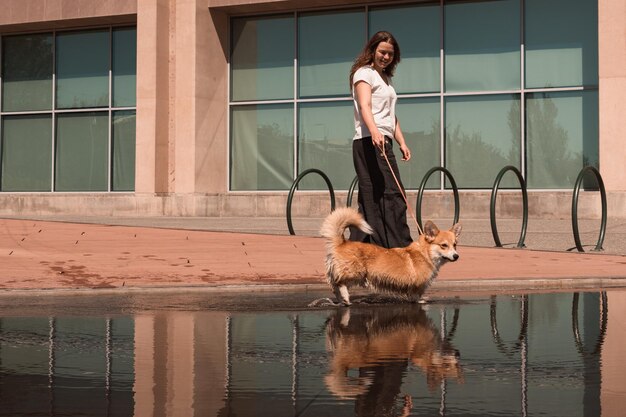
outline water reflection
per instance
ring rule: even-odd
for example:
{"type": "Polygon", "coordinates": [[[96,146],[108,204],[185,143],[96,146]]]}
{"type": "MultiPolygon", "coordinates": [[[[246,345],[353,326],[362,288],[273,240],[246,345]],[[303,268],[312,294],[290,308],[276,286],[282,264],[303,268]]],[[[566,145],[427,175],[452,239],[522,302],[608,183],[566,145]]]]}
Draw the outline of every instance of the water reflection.
{"type": "Polygon", "coordinates": [[[425,308],[411,305],[392,305],[319,310],[264,312],[170,311],[144,312],[123,316],[77,317],[0,317],[0,416],[307,416],[509,415],[596,416],[620,415],[626,396],[623,348],[626,342],[626,290],[603,293],[511,295],[436,301],[425,308]]]}
{"type": "Polygon", "coordinates": [[[369,309],[352,311],[344,308],[331,315],[326,326],[327,348],[332,354],[328,373],[324,379],[329,392],[339,398],[354,398],[356,415],[361,416],[386,416],[409,415],[412,402],[411,395],[401,393],[403,380],[411,364],[420,369],[425,376],[429,389],[434,390],[439,387],[444,379],[451,378],[459,381],[463,381],[458,351],[454,349],[447,339],[442,338],[439,331],[420,306],[406,306],[401,308],[369,309]],[[403,399],[402,410],[396,410],[397,397],[401,395],[403,399]],[[358,370],[358,376],[352,377],[348,374],[350,370],[358,370]]]}

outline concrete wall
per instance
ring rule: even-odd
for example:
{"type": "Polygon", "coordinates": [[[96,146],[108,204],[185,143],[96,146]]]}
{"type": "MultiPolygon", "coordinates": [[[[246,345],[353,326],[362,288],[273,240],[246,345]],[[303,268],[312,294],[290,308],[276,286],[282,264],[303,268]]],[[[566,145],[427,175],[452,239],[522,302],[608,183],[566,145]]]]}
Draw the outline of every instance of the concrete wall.
{"type": "MultiPolygon", "coordinates": [[[[59,193],[43,195],[21,194],[9,194],[0,196],[0,216],[56,215],[140,217],[171,216],[242,217],[286,217],[287,194],[282,192],[260,193],[222,193],[198,195],[152,195],[72,193],[59,193]]],[[[529,192],[529,218],[571,219],[572,192],[529,192]]],[[[292,217],[324,217],[330,210],[330,201],[328,192],[323,193],[298,191],[293,198],[292,217]]],[[[489,219],[490,191],[460,192],[460,214],[462,219],[489,219]]],[[[423,198],[422,213],[423,218],[451,217],[455,213],[452,192],[426,192],[423,198]]],[[[521,218],[522,202],[520,191],[499,191],[496,206],[497,218],[521,218]]],[[[581,192],[578,207],[578,219],[598,219],[601,215],[600,195],[596,192],[581,192]]],[[[613,219],[626,219],[626,193],[608,193],[608,218],[613,219]]],[[[346,202],[346,192],[336,192],[336,207],[344,206],[346,202]]],[[[408,192],[410,204],[415,208],[416,192],[408,192]]],[[[352,201],[355,207],[356,193],[352,201]]]]}
{"type": "Polygon", "coordinates": [[[626,129],[624,118],[626,111],[626,2],[622,0],[599,0],[599,20],[598,24],[599,30],[598,36],[599,44],[599,100],[600,168],[607,190],[626,190],[626,129]]]}
{"type": "Polygon", "coordinates": [[[137,131],[136,194],[172,193],[179,194],[222,192],[227,191],[227,76],[227,39],[228,17],[224,12],[208,12],[205,0],[138,0],[137,37],[138,62],[137,77],[137,131]]]}
{"type": "Polygon", "coordinates": [[[1,5],[2,9],[0,16],[0,30],[4,33],[14,31],[43,29],[48,30],[83,25],[118,23],[134,21],[137,13],[137,0],[100,0],[96,1],[90,0],[3,0],[1,5]]]}
{"type": "MultiPolygon", "coordinates": [[[[0,32],[22,31],[137,22],[137,113],[136,192],[127,194],[87,193],[0,193],[0,214],[85,214],[132,216],[284,216],[287,193],[228,193],[228,17],[233,13],[287,10],[368,3],[360,0],[104,0],[5,0],[0,18],[0,32]]],[[[626,148],[623,144],[626,130],[622,117],[625,112],[626,82],[626,4],[621,0],[599,0],[600,148],[601,171],[609,194],[609,217],[626,218],[626,148]]],[[[567,218],[571,211],[571,192],[530,192],[530,217],[567,218]]],[[[309,193],[298,192],[293,211],[293,216],[319,216],[328,212],[328,192],[309,193]]],[[[484,217],[489,209],[489,192],[462,192],[461,208],[463,217],[484,217]]],[[[582,193],[579,208],[580,218],[596,218],[601,214],[598,193],[582,193]]],[[[449,206],[452,200],[450,193],[430,193],[424,204],[424,214],[449,206]]],[[[519,193],[512,193],[497,204],[501,216],[519,217],[519,193]]]]}

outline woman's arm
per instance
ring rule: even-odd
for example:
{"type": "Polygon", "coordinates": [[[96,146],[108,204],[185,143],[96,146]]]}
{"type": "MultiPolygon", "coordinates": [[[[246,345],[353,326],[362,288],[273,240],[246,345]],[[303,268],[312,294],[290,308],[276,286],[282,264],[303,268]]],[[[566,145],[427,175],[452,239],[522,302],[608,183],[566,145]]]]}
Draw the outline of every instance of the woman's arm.
{"type": "Polygon", "coordinates": [[[378,129],[375,123],[372,111],[372,106],[371,102],[372,96],[371,86],[366,81],[359,81],[354,85],[357,104],[358,104],[361,116],[364,122],[371,134],[373,145],[382,150],[384,143],[384,136],[378,129]]]}
{"type": "Polygon", "coordinates": [[[410,150],[406,144],[402,131],[401,131],[399,119],[396,116],[396,122],[395,126],[394,135],[395,139],[398,144],[403,156],[402,157],[402,161],[409,161],[411,157],[411,153],[410,150]]]}

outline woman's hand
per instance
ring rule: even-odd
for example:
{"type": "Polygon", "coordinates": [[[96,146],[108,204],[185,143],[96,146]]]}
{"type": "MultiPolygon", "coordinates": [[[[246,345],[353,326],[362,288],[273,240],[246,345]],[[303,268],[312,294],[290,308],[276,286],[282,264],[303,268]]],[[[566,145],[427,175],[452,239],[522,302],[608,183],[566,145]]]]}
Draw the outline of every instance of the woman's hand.
{"type": "Polygon", "coordinates": [[[385,136],[376,129],[376,131],[375,132],[371,132],[372,136],[372,142],[374,146],[382,152],[384,149],[385,140],[385,136]]]}
{"type": "Polygon", "coordinates": [[[405,145],[407,144],[401,144],[399,148],[402,153],[402,160],[405,161],[409,161],[411,158],[411,154],[410,149],[405,145]]]}

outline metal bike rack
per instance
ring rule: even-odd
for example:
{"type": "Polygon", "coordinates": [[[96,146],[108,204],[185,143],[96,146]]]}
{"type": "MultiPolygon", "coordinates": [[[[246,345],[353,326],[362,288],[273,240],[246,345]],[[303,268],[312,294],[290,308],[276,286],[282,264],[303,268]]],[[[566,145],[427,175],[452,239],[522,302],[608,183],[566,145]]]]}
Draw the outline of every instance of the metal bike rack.
{"type": "Polygon", "coordinates": [[[453,339],[457,330],[460,313],[460,309],[457,305],[455,308],[454,306],[454,312],[451,326],[450,330],[446,330],[445,335],[443,339],[449,342],[453,339]]]}
{"type": "Polygon", "coordinates": [[[491,296],[490,311],[490,320],[493,340],[500,351],[511,359],[518,350],[520,354],[520,377],[521,399],[521,415],[524,417],[528,415],[528,341],[529,306],[529,296],[526,294],[521,296],[520,315],[520,331],[516,342],[510,350],[506,347],[498,332],[496,314],[496,296],[491,296]]]}
{"type": "Polygon", "coordinates": [[[353,180],[350,185],[347,197],[347,200],[346,207],[350,207],[352,204],[353,195],[357,185],[358,185],[358,176],[355,176],[353,180]]]}
{"type": "Polygon", "coordinates": [[[454,197],[455,211],[453,223],[454,224],[458,223],[460,210],[459,207],[459,195],[458,188],[454,179],[452,175],[446,168],[442,167],[433,167],[424,176],[419,188],[416,206],[416,213],[417,221],[421,229],[423,230],[423,226],[422,222],[421,213],[422,199],[426,184],[431,175],[435,172],[439,171],[444,173],[449,180],[452,186],[454,197]]]}
{"type": "Polygon", "coordinates": [[[523,203],[523,215],[522,228],[519,240],[516,247],[521,248],[525,247],[524,242],[527,228],[528,216],[528,200],[526,183],[520,171],[515,167],[510,165],[504,167],[498,174],[494,183],[491,194],[490,215],[492,233],[496,247],[502,247],[497,230],[495,209],[496,205],[496,199],[499,186],[504,174],[509,171],[513,171],[516,175],[519,181],[522,193],[523,203]]]}
{"type": "Polygon", "coordinates": [[[600,332],[593,351],[588,351],[584,346],[581,340],[578,325],[578,314],[579,294],[578,292],[574,293],[572,303],[572,329],[576,346],[578,351],[582,357],[593,356],[599,354],[603,345],[606,333],[608,318],[608,299],[606,291],[602,291],[600,294],[601,312],[600,325],[600,332]]]}
{"type": "Polygon", "coordinates": [[[578,215],[577,211],[579,194],[583,178],[587,171],[591,171],[597,179],[601,194],[602,216],[599,237],[594,251],[603,251],[602,245],[605,237],[607,218],[607,200],[605,188],[602,177],[597,169],[592,166],[586,166],[580,171],[574,187],[572,203],[572,226],[576,247],[579,252],[584,252],[580,239],[578,224],[578,215]]]}
{"type": "Polygon", "coordinates": [[[312,168],[306,170],[299,174],[292,185],[288,195],[286,211],[287,223],[290,235],[295,235],[292,223],[291,212],[292,202],[295,191],[300,181],[307,175],[311,173],[316,173],[320,175],[324,180],[328,186],[331,202],[331,213],[335,208],[335,196],[333,187],[331,182],[327,175],[322,171],[316,168],[312,168]]]}
{"type": "Polygon", "coordinates": [[[490,321],[493,341],[500,352],[509,357],[513,356],[515,352],[521,349],[524,341],[526,339],[528,331],[528,314],[529,308],[528,295],[523,295],[521,298],[520,327],[520,331],[516,342],[511,349],[507,348],[499,333],[497,325],[496,309],[497,305],[496,300],[496,295],[491,296],[490,305],[490,321]]]}

